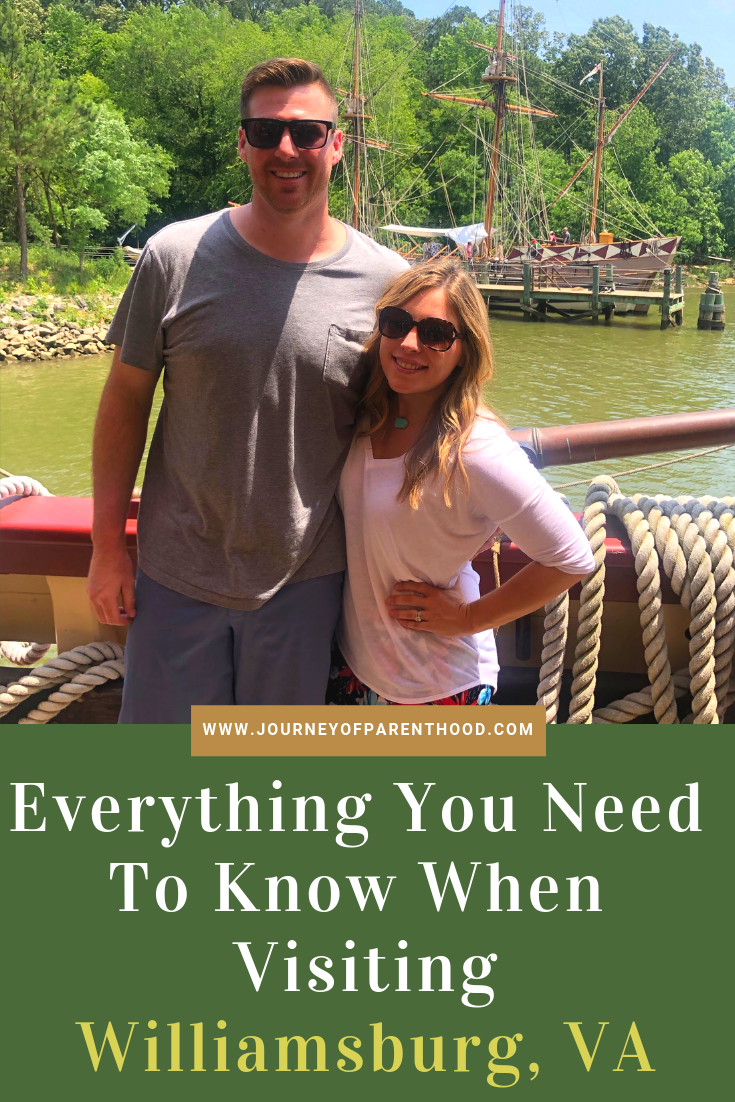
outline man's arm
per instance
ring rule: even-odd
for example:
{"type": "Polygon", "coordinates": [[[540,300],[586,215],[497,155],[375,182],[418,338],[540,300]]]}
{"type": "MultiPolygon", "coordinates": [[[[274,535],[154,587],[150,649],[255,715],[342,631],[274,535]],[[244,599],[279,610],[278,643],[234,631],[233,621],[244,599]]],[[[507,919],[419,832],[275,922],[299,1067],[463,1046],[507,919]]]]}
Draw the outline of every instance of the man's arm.
{"type": "Polygon", "coordinates": [[[125,364],[120,360],[120,349],[116,347],[111,369],[102,394],[94,431],[93,464],[94,519],[92,532],[93,550],[87,584],[88,593],[99,622],[125,626],[135,615],[133,566],[125,544],[125,530],[132,490],[145,445],[149,417],[158,374],[125,364]]]}

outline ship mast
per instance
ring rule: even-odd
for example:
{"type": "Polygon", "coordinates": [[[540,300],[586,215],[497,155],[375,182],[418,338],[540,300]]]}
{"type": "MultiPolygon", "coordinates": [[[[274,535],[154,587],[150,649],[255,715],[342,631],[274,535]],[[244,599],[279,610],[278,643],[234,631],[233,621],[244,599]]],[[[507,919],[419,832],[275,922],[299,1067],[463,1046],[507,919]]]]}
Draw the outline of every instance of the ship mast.
{"type": "Polygon", "coordinates": [[[596,241],[595,232],[598,204],[600,178],[605,140],[604,133],[605,100],[603,94],[603,61],[601,60],[599,66],[598,120],[598,124],[595,151],[595,166],[592,209],[590,225],[589,238],[591,242],[596,241]]]}
{"type": "Polygon", "coordinates": [[[493,216],[498,186],[498,169],[506,97],[507,83],[516,79],[506,73],[508,55],[502,49],[504,28],[505,0],[500,0],[497,39],[496,45],[492,52],[492,59],[482,80],[495,86],[495,119],[484,226],[487,236],[485,245],[490,245],[493,216]]]}
{"type": "MultiPolygon", "coordinates": [[[[618,118],[604,138],[602,143],[603,147],[609,144],[613,136],[651,86],[667,67],[677,52],[678,47],[672,51],[662,64],[649,79],[627,107],[618,118]]],[[[549,210],[567,194],[571,187],[596,156],[598,146],[597,142],[595,151],[586,158],[565,186],[552,202],[548,206],[549,210]]],[[[602,74],[601,72],[600,86],[602,82],[602,74]]]]}
{"type": "Polygon", "coordinates": [[[359,99],[359,70],[360,48],[361,15],[360,0],[355,0],[355,34],[353,64],[353,130],[355,150],[354,155],[353,204],[353,228],[358,229],[359,219],[360,171],[361,141],[364,130],[364,99],[359,99]]]}
{"type": "Polygon", "coordinates": [[[504,120],[506,116],[556,118],[553,112],[533,107],[528,104],[516,104],[508,101],[507,86],[519,78],[506,72],[508,61],[518,61],[518,58],[503,49],[505,26],[505,0],[500,0],[496,44],[492,47],[470,39],[470,44],[490,54],[488,66],[482,77],[483,83],[492,85],[494,90],[493,98],[482,99],[448,93],[422,92],[424,96],[495,111],[492,143],[490,150],[490,166],[484,222],[486,236],[482,246],[483,256],[492,250],[492,223],[499,190],[499,168],[504,120]]]}
{"type": "Polygon", "coordinates": [[[353,176],[352,227],[359,230],[360,210],[360,190],[361,186],[360,171],[360,161],[364,144],[364,121],[371,116],[365,116],[366,97],[359,91],[362,10],[360,0],[355,0],[354,11],[354,24],[355,28],[353,58],[352,89],[347,101],[345,117],[351,120],[351,136],[354,149],[353,176]]]}
{"type": "Polygon", "coordinates": [[[389,143],[365,136],[365,121],[373,118],[364,111],[368,97],[360,91],[361,83],[361,23],[362,15],[361,0],[355,0],[354,15],[355,31],[352,70],[352,86],[350,92],[338,87],[336,91],[344,97],[344,116],[351,124],[350,132],[344,134],[344,139],[353,145],[352,187],[352,225],[355,230],[360,230],[360,194],[363,183],[361,175],[361,156],[367,156],[367,149],[391,150],[389,143]]]}

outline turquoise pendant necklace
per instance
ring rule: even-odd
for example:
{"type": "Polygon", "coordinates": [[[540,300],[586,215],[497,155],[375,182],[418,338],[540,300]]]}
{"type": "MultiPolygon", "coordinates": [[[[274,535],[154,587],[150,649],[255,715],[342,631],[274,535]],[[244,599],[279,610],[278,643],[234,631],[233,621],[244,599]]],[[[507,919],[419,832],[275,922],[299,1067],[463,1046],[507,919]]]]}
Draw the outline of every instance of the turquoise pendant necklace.
{"type": "Polygon", "coordinates": [[[395,427],[399,429],[405,429],[409,423],[407,418],[401,416],[397,416],[394,422],[395,427]]]}

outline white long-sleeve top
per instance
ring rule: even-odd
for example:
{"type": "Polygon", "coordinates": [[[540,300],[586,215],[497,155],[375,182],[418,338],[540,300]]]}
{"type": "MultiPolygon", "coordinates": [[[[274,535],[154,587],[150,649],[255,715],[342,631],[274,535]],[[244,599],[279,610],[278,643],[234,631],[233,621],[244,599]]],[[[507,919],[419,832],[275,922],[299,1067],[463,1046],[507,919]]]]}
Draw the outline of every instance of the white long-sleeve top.
{"type": "Polygon", "coordinates": [[[459,693],[477,684],[497,686],[498,662],[493,630],[453,638],[407,629],[391,619],[385,602],[397,582],[420,581],[442,589],[452,587],[459,578],[463,597],[468,603],[480,598],[479,578],[470,561],[499,527],[534,561],[575,575],[591,572],[595,563],[587,540],[571,513],[501,426],[487,416],[479,416],[463,451],[463,461],[469,480],[468,493],[459,472],[454,473],[451,509],[444,502],[444,479],[440,475],[425,487],[417,510],[397,498],[405,475],[404,458],[374,459],[369,436],[355,437],[341,476],[338,497],[344,515],[348,566],[338,641],[344,657],[359,680],[386,698],[401,704],[417,704],[459,693]]]}

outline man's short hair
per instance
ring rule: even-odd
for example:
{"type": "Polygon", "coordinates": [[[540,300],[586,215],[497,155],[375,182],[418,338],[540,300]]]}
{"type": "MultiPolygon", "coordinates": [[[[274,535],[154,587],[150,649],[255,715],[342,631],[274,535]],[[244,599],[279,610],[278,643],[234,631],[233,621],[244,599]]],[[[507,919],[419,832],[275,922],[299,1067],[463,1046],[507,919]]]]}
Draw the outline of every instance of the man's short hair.
{"type": "Polygon", "coordinates": [[[336,122],[337,110],[337,101],[333,88],[319,65],[299,58],[273,58],[255,65],[246,75],[242,83],[240,100],[241,118],[248,118],[250,100],[254,92],[261,87],[275,87],[290,88],[307,85],[318,85],[325,93],[333,104],[332,121],[336,122]]]}

